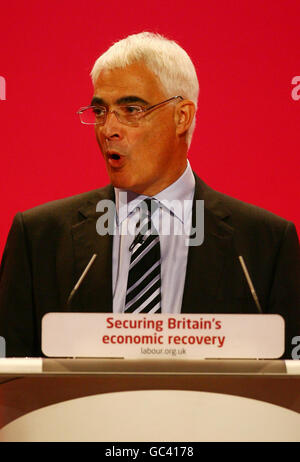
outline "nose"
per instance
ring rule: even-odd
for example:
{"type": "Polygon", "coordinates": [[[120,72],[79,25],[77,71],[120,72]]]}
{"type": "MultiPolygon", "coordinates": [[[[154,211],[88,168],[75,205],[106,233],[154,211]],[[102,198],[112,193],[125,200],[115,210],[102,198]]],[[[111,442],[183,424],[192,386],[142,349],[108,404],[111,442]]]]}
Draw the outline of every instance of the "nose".
{"type": "Polygon", "coordinates": [[[122,125],[119,121],[115,112],[116,111],[109,111],[107,114],[106,120],[104,125],[102,126],[101,127],[102,134],[108,139],[115,138],[121,138],[122,134],[122,125]]]}

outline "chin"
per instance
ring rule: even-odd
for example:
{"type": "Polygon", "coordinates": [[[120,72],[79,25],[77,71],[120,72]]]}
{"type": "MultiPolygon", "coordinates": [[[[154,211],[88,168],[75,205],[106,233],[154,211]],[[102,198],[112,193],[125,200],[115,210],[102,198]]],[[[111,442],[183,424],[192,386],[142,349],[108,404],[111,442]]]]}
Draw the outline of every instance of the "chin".
{"type": "Polygon", "coordinates": [[[114,187],[125,190],[133,192],[139,194],[144,194],[145,189],[145,184],[140,181],[136,181],[138,180],[137,175],[130,175],[124,173],[126,172],[112,172],[108,171],[111,183],[114,187]]]}
{"type": "Polygon", "coordinates": [[[110,180],[112,185],[117,188],[122,189],[131,190],[132,185],[131,184],[128,180],[126,182],[126,179],[123,179],[114,174],[115,175],[110,175],[110,180]]]}

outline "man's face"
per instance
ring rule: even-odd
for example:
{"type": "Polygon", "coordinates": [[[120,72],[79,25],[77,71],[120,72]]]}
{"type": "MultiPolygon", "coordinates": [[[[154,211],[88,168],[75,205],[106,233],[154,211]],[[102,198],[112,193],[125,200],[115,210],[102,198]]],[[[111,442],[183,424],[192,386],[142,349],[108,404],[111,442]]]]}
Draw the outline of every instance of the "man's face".
{"type": "MultiPolygon", "coordinates": [[[[115,114],[109,114],[104,126],[96,125],[95,129],[97,140],[106,163],[107,170],[113,185],[119,188],[133,191],[137,193],[152,196],[164,189],[178,178],[183,172],[186,166],[186,154],[179,147],[179,140],[176,134],[175,100],[149,113],[141,119],[138,126],[128,126],[118,121],[115,114]]],[[[143,63],[139,62],[123,68],[116,68],[112,70],[105,70],[101,72],[95,86],[92,104],[104,105],[113,111],[117,105],[131,104],[147,107],[162,102],[168,98],[162,89],[158,79],[143,63]]]]}

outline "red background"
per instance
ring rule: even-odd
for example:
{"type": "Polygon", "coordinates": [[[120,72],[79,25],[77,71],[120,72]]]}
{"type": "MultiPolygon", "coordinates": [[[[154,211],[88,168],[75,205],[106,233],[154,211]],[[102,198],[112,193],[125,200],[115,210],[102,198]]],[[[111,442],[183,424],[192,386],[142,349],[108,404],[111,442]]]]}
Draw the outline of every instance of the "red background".
{"type": "Polygon", "coordinates": [[[242,200],[261,206],[294,222],[300,231],[299,188],[299,125],[300,103],[292,98],[292,78],[300,74],[300,0],[192,0],[180,1],[93,0],[11,1],[7,0],[0,5],[0,75],[6,79],[6,100],[0,101],[1,159],[0,188],[1,197],[0,250],[1,256],[10,224],[15,213],[45,202],[99,187],[107,183],[108,178],[91,128],[80,125],[75,110],[91,102],[92,88],[89,73],[96,58],[114,42],[127,35],[145,30],[158,32],[177,41],[187,50],[195,64],[200,82],[200,93],[197,126],[189,156],[193,168],[212,187],[242,200]]]}

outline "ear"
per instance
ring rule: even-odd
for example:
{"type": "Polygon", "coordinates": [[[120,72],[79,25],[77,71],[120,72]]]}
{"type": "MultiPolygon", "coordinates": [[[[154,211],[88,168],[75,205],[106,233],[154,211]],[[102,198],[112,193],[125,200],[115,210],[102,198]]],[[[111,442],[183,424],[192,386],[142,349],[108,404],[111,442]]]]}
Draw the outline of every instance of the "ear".
{"type": "Polygon", "coordinates": [[[181,135],[186,134],[191,125],[195,115],[195,106],[193,102],[189,100],[184,100],[182,101],[181,101],[176,105],[175,114],[176,133],[180,136],[181,135]]]}

